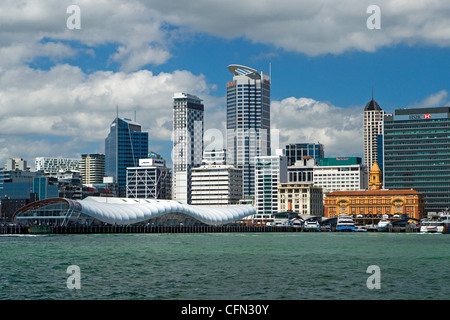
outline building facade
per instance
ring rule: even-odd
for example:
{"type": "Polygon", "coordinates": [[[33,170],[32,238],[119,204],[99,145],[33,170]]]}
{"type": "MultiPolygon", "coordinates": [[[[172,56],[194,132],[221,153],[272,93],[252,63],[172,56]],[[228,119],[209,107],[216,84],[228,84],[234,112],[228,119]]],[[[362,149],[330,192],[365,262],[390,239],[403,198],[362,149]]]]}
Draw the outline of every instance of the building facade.
{"type": "Polygon", "coordinates": [[[284,212],[290,209],[302,216],[323,216],[324,212],[323,197],[323,192],[322,188],[315,186],[311,183],[298,182],[294,183],[289,182],[287,183],[280,183],[278,190],[278,212],[284,212]]]}
{"type": "Polygon", "coordinates": [[[26,170],[13,169],[15,170],[0,170],[0,200],[1,204],[0,217],[0,221],[11,221],[13,213],[22,206],[37,200],[58,197],[58,186],[52,183],[48,179],[44,177],[44,173],[40,171],[33,172],[26,170]]]}
{"type": "Polygon", "coordinates": [[[55,173],[59,171],[76,170],[80,170],[80,159],[61,158],[41,157],[35,157],[35,171],[42,171],[46,173],[55,173]]]}
{"type": "Polygon", "coordinates": [[[364,138],[364,165],[369,168],[371,168],[374,162],[379,161],[378,156],[378,144],[377,135],[383,135],[383,124],[385,112],[379,105],[373,98],[366,106],[364,110],[363,130],[364,138]]]}
{"type": "Polygon", "coordinates": [[[5,170],[8,171],[18,170],[25,171],[26,171],[30,169],[27,167],[27,161],[21,158],[12,158],[8,159],[5,166],[5,170]]]}
{"type": "Polygon", "coordinates": [[[227,164],[233,165],[237,168],[243,170],[243,198],[253,198],[255,190],[255,182],[254,173],[256,156],[271,156],[270,129],[270,75],[260,72],[248,67],[237,65],[231,65],[227,68],[233,75],[233,80],[227,83],[227,120],[226,124],[227,134],[227,164]]]}
{"type": "Polygon", "coordinates": [[[81,154],[80,170],[82,178],[82,184],[98,184],[102,183],[105,175],[105,154],[81,154]]]}
{"type": "Polygon", "coordinates": [[[382,178],[382,173],[376,162],[372,166],[369,176],[369,183],[368,190],[352,191],[337,191],[326,194],[325,203],[324,213],[325,217],[332,218],[344,214],[360,217],[380,218],[384,216],[393,217],[407,217],[417,219],[423,219],[425,216],[425,199],[423,194],[415,190],[391,190],[383,189],[382,178]]]}
{"type": "Polygon", "coordinates": [[[217,150],[213,148],[214,149],[204,150],[203,155],[202,164],[205,165],[225,165],[226,163],[226,149],[219,149],[217,150]]]}
{"type": "Polygon", "coordinates": [[[204,165],[192,169],[192,205],[220,206],[229,205],[237,205],[242,197],[242,171],[230,165],[218,164],[211,164],[209,165],[204,165]]]}
{"type": "MultiPolygon", "coordinates": [[[[304,156],[301,160],[297,160],[294,165],[288,165],[288,182],[306,182],[313,183],[313,177],[314,167],[319,165],[319,161],[309,156],[304,156]]],[[[288,162],[289,164],[289,159],[288,162]]]]}
{"type": "Polygon", "coordinates": [[[171,200],[171,195],[172,184],[171,181],[171,172],[169,168],[167,168],[163,159],[149,158],[151,159],[139,159],[139,167],[131,167],[127,168],[127,198],[146,199],[160,199],[171,200]]]}
{"type": "Polygon", "coordinates": [[[268,214],[273,214],[278,212],[278,188],[281,183],[287,183],[287,157],[279,154],[275,156],[260,156],[255,158],[255,203],[254,203],[257,213],[261,215],[268,214]]]}
{"type": "Polygon", "coordinates": [[[411,218],[419,219],[423,219],[425,216],[424,212],[425,202],[423,195],[419,192],[414,190],[366,190],[364,191],[337,191],[329,193],[325,197],[325,203],[324,216],[330,218],[339,216],[341,214],[345,214],[354,216],[371,217],[376,217],[381,218],[384,214],[393,217],[400,217],[404,214],[411,218]]]}
{"type": "Polygon", "coordinates": [[[310,157],[317,160],[324,157],[324,148],[323,144],[317,143],[298,143],[294,144],[288,144],[285,149],[286,155],[288,159],[288,166],[295,165],[296,161],[301,161],[305,157],[310,157]]]}
{"type": "Polygon", "coordinates": [[[386,116],[384,124],[384,179],[385,187],[391,189],[414,189],[424,194],[426,201],[425,207],[427,212],[438,212],[447,210],[450,206],[450,107],[397,109],[393,115],[386,116]]]}
{"type": "Polygon", "coordinates": [[[175,93],[173,99],[173,169],[172,198],[185,204],[191,204],[191,168],[201,165],[203,156],[204,113],[204,106],[201,99],[194,95],[183,93],[175,93]]]}
{"type": "Polygon", "coordinates": [[[119,196],[124,197],[126,196],[126,167],[137,167],[140,159],[147,158],[148,152],[148,133],[142,131],[142,126],[139,124],[129,119],[117,117],[111,124],[110,128],[110,132],[105,140],[105,176],[113,178],[115,183],[117,183],[119,196]]]}
{"type": "Polygon", "coordinates": [[[358,157],[337,157],[335,158],[324,158],[319,160],[319,166],[315,166],[313,169],[313,181],[315,185],[323,188],[324,194],[334,191],[340,191],[361,190],[366,189],[368,185],[366,168],[362,163],[362,159],[358,157]]]}

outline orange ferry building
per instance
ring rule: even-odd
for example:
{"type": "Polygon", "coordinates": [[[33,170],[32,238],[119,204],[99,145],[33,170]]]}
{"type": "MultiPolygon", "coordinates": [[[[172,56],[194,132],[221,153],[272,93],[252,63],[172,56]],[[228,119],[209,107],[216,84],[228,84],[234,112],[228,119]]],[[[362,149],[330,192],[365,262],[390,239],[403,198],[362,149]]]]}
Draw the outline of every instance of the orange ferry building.
{"type": "Polygon", "coordinates": [[[420,219],[425,218],[425,201],[423,193],[413,190],[382,190],[382,173],[376,162],[374,163],[369,174],[369,190],[353,191],[337,191],[328,193],[325,198],[324,203],[324,217],[333,218],[341,214],[345,214],[357,217],[381,217],[387,214],[390,218],[400,216],[404,214],[411,218],[420,219]]]}

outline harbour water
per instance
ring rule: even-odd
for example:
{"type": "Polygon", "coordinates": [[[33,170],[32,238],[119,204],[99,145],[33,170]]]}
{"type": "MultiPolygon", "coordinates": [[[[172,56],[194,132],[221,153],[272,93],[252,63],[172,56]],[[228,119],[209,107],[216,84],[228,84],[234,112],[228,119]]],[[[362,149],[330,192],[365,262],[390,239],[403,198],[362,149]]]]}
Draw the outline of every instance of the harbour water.
{"type": "Polygon", "coordinates": [[[450,276],[448,270],[450,263],[450,236],[439,234],[397,233],[264,233],[122,234],[16,235],[0,235],[0,300],[186,300],[350,300],[389,300],[393,299],[410,300],[440,300],[450,298],[450,276]],[[79,267],[79,289],[68,289],[67,281],[71,274],[67,272],[70,265],[79,267]],[[373,274],[367,271],[370,266],[378,266],[380,288],[368,288],[368,280],[373,274]]]}

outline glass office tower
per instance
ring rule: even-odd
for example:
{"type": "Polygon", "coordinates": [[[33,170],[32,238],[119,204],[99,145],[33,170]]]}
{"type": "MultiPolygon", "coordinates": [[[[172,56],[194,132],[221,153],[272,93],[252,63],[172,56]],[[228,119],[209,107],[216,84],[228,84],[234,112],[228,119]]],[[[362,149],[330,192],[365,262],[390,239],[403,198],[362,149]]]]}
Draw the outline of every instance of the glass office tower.
{"type": "Polygon", "coordinates": [[[255,187],[254,175],[255,161],[256,156],[271,156],[270,131],[270,75],[260,72],[248,67],[237,65],[231,65],[227,68],[233,75],[233,81],[227,82],[227,163],[233,165],[243,171],[243,198],[250,198],[254,197],[255,187]]]}
{"type": "Polygon", "coordinates": [[[139,164],[139,159],[147,158],[148,152],[148,132],[142,132],[142,126],[139,124],[129,119],[116,118],[112,123],[110,127],[110,132],[105,141],[105,176],[113,177],[118,186],[118,193],[120,197],[126,197],[126,167],[137,167],[139,164]]]}
{"type": "Polygon", "coordinates": [[[392,189],[413,189],[423,193],[425,197],[425,212],[440,212],[450,207],[450,107],[437,107],[435,108],[397,109],[394,115],[386,116],[384,122],[384,152],[385,188],[392,189]]]}
{"type": "Polygon", "coordinates": [[[324,148],[323,144],[317,143],[298,143],[294,144],[290,144],[286,145],[285,150],[286,155],[288,160],[288,166],[292,166],[296,164],[294,163],[303,159],[303,157],[310,157],[317,160],[324,157],[324,148]]]}

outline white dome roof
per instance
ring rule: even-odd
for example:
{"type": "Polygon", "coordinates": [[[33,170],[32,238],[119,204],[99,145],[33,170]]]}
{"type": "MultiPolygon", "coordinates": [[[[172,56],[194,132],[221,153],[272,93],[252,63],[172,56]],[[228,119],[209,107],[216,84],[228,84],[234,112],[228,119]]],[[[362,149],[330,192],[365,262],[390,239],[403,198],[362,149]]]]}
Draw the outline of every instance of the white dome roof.
{"type": "Polygon", "coordinates": [[[209,225],[224,224],[243,218],[250,215],[256,214],[255,207],[248,205],[240,205],[220,207],[210,207],[187,205],[172,200],[139,199],[121,198],[89,197],[79,202],[81,208],[81,212],[96,219],[107,223],[124,224],[132,224],[159,217],[165,214],[174,213],[182,213],[202,222],[209,225]]]}

